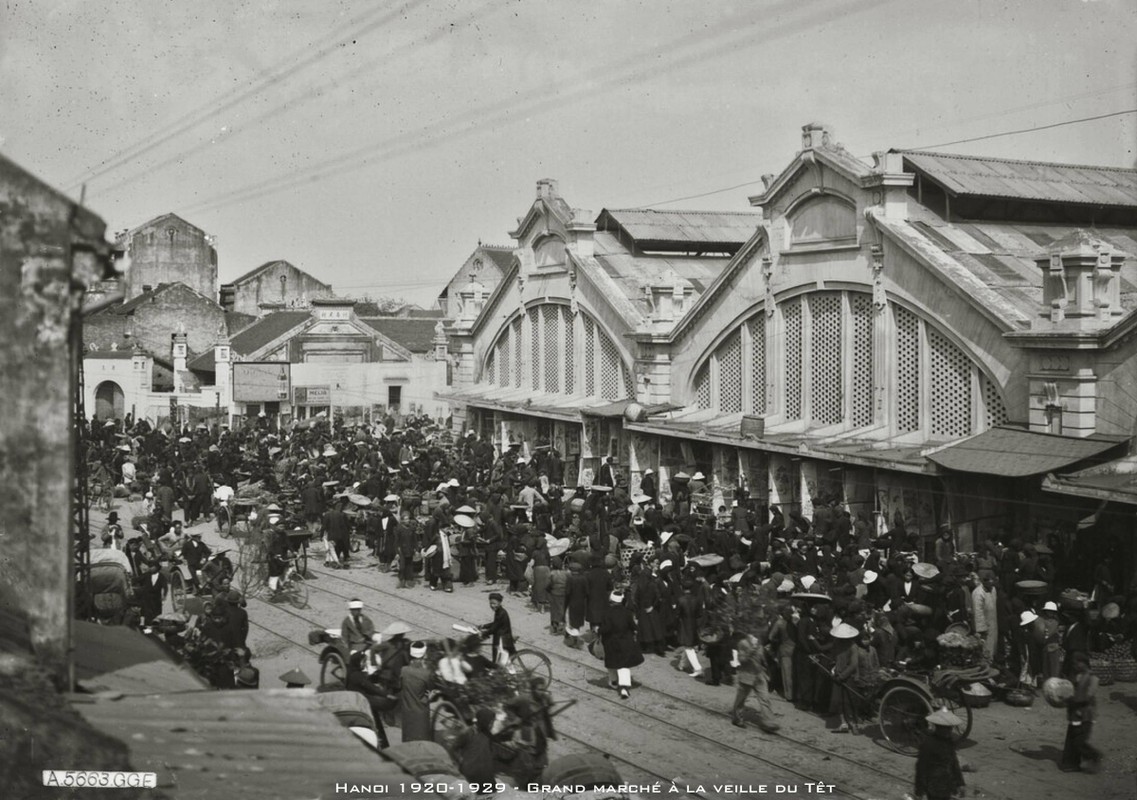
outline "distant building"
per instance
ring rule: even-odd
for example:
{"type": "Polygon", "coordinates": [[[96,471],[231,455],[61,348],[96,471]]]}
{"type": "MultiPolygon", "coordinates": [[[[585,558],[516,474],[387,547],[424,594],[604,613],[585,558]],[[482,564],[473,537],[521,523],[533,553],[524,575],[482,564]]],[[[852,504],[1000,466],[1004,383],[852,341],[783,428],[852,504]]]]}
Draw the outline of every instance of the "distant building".
{"type": "Polygon", "coordinates": [[[225,310],[260,317],[272,312],[295,308],[306,308],[313,299],[329,297],[333,295],[332,287],[284,260],[273,260],[265,263],[235,280],[220,287],[220,303],[225,310]]]}
{"type": "Polygon", "coordinates": [[[513,255],[513,248],[508,246],[493,246],[480,243],[440,293],[437,301],[443,316],[451,319],[461,315],[461,294],[473,287],[480,287],[481,296],[487,297],[497,288],[512,263],[513,255]]]}
{"type": "Polygon", "coordinates": [[[404,413],[415,412],[443,418],[449,414],[448,404],[435,398],[435,393],[446,389],[449,373],[446,340],[439,318],[389,317],[360,318],[355,312],[353,300],[325,298],[313,300],[309,310],[278,311],[267,315],[188,363],[188,367],[210,391],[211,384],[235,416],[255,416],[261,412],[286,419],[304,419],[321,412],[342,414],[355,419],[370,418],[389,409],[404,413]]]}
{"type": "Polygon", "coordinates": [[[115,245],[123,261],[125,299],[128,301],[162,284],[181,283],[207,298],[217,300],[218,261],[214,238],[174,213],[168,213],[117,235],[115,245]]]}

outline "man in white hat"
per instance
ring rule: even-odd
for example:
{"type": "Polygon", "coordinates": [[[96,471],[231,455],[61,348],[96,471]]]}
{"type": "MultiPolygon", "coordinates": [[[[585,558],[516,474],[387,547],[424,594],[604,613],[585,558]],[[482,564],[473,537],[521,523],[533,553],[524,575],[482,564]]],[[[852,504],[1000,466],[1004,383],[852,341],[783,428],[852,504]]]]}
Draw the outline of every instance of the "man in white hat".
{"type": "Polygon", "coordinates": [[[430,702],[429,698],[432,675],[424,660],[427,652],[427,645],[421,641],[415,641],[409,647],[410,662],[401,669],[399,701],[402,722],[401,739],[403,743],[414,741],[430,741],[432,737],[430,718],[430,702]]]}
{"type": "Polygon", "coordinates": [[[650,467],[644,470],[640,483],[640,492],[644,495],[649,498],[652,503],[656,502],[658,489],[654,472],[650,467]]]}
{"type": "Polygon", "coordinates": [[[381,641],[381,637],[376,631],[373,621],[363,613],[363,602],[357,598],[349,601],[347,605],[349,612],[341,623],[341,637],[348,646],[350,651],[361,650],[381,641]]]}

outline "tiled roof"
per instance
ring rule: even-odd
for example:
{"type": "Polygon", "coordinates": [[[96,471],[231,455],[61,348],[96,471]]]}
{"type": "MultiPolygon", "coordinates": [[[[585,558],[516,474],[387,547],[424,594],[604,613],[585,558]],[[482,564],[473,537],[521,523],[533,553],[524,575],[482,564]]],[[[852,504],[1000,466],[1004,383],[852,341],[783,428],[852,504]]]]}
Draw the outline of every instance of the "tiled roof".
{"type": "Polygon", "coordinates": [[[503,273],[508,269],[512,262],[513,256],[513,248],[508,246],[503,246],[481,245],[480,249],[503,273]]]}
{"type": "Polygon", "coordinates": [[[1131,169],[1047,163],[913,151],[901,151],[909,167],[933,179],[953,195],[972,195],[1034,201],[1071,203],[1121,207],[1137,207],[1137,170],[1131,169]]]}
{"type": "Polygon", "coordinates": [[[422,353],[432,351],[436,325],[441,316],[430,317],[380,317],[360,318],[361,322],[365,323],[372,328],[413,353],[422,353]]]}
{"type": "Polygon", "coordinates": [[[272,313],[243,329],[231,338],[230,344],[234,352],[244,355],[259,349],[312,318],[311,312],[307,310],[299,311],[284,311],[272,313]]]}
{"type": "Polygon", "coordinates": [[[757,212],[662,211],[653,209],[604,209],[597,219],[598,230],[622,232],[639,244],[669,244],[694,247],[720,245],[737,249],[753,235],[761,219],[757,212]]]}
{"type": "Polygon", "coordinates": [[[964,472],[1012,477],[1023,477],[1048,473],[1100,455],[1113,448],[1128,441],[1128,437],[1094,436],[1082,438],[1034,432],[1013,428],[995,428],[929,454],[927,458],[943,468],[964,472]]]}
{"type": "MultiPolygon", "coordinates": [[[[233,352],[239,355],[246,355],[257,350],[312,318],[309,310],[276,312],[268,315],[243,328],[237,334],[230,336],[230,345],[233,352]]],[[[212,348],[188,362],[188,370],[210,372],[215,371],[214,353],[212,348]]]]}
{"type": "Polygon", "coordinates": [[[83,358],[102,359],[117,359],[128,360],[132,358],[134,352],[128,347],[124,349],[114,350],[88,350],[83,352],[83,358]]]}

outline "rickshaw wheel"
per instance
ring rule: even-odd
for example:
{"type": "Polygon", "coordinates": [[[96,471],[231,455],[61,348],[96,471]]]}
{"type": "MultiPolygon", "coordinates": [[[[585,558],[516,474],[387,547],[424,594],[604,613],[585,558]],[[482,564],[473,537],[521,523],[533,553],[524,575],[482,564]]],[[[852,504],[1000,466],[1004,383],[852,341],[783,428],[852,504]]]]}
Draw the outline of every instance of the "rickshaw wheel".
{"type": "Polygon", "coordinates": [[[307,608],[308,604],[309,594],[307,583],[299,573],[295,573],[289,578],[288,599],[294,608],[301,609],[307,608]]]}
{"type": "Polygon", "coordinates": [[[180,614],[184,612],[186,596],[186,589],[183,576],[177,568],[172,567],[169,578],[169,585],[171,604],[173,611],[180,614]]]}
{"type": "Polygon", "coordinates": [[[221,508],[219,507],[217,511],[217,524],[220,537],[227,539],[232,537],[232,516],[231,511],[227,508],[221,508]]]}
{"type": "Polygon", "coordinates": [[[432,728],[434,741],[444,747],[452,756],[456,756],[452,748],[455,738],[467,729],[467,724],[456,705],[449,701],[444,700],[436,706],[432,716],[432,728]]]}
{"type": "Polygon", "coordinates": [[[344,688],[346,684],[347,667],[343,656],[337,650],[328,652],[320,661],[320,688],[325,689],[331,687],[344,688]]]}
{"type": "Polygon", "coordinates": [[[940,696],[935,699],[936,705],[945,707],[957,716],[964,720],[964,724],[953,727],[952,741],[957,744],[965,740],[971,731],[973,723],[972,709],[958,699],[945,696],[940,696]]]}
{"type": "Polygon", "coordinates": [[[551,686],[552,678],[552,667],[549,658],[544,654],[538,651],[530,649],[525,649],[515,652],[509,659],[510,668],[517,674],[522,675],[531,681],[539,683],[538,688],[547,689],[551,686]]]}
{"type": "Polygon", "coordinates": [[[880,707],[879,720],[882,734],[893,750],[904,755],[915,755],[921,740],[927,729],[926,716],[932,712],[931,704],[928,696],[913,688],[906,686],[896,686],[885,693],[880,707]]]}

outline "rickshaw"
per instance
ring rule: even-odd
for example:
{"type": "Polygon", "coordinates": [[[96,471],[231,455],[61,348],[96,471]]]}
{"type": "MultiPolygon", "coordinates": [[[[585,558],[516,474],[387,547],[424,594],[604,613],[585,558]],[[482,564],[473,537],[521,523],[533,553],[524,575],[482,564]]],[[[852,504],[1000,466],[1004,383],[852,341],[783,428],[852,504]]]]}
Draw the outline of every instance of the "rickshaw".
{"type": "MultiPolygon", "coordinates": [[[[551,694],[551,665],[547,657],[535,650],[520,650],[512,655],[507,666],[494,667],[480,679],[472,679],[464,685],[440,683],[431,717],[433,740],[444,747],[457,762],[460,756],[455,746],[458,739],[474,723],[479,709],[488,708],[494,711],[496,719],[492,733],[498,773],[514,778],[520,786],[536,780],[548,764],[548,740],[556,738],[553,718],[574,705],[576,700],[555,702],[551,694]]],[[[468,634],[477,632],[477,628],[455,624],[455,629],[468,634]]]]}
{"type": "MultiPolygon", "coordinates": [[[[972,683],[988,680],[999,672],[983,665],[971,667],[952,667],[923,671],[907,668],[899,670],[881,669],[881,681],[864,685],[853,681],[833,681],[843,689],[843,715],[852,732],[856,733],[874,716],[883,738],[890,748],[900,754],[914,756],[928,729],[925,717],[938,708],[946,707],[964,721],[953,729],[953,742],[962,742],[970,734],[973,723],[972,708],[963,701],[962,688],[972,683]]],[[[820,670],[832,674],[834,661],[821,653],[808,656],[820,670]]]]}

